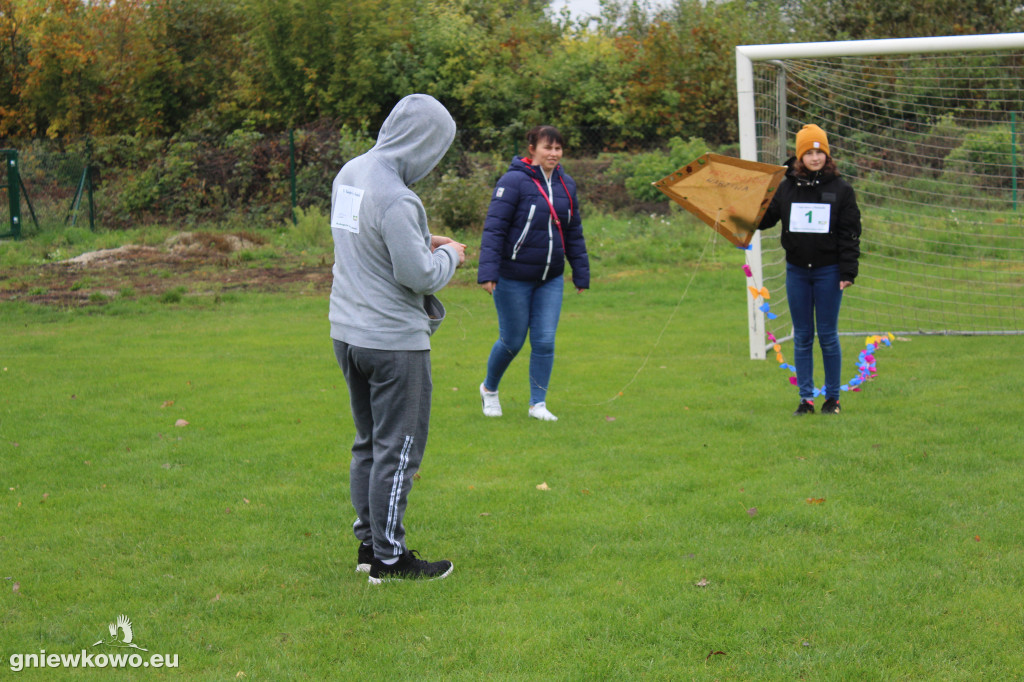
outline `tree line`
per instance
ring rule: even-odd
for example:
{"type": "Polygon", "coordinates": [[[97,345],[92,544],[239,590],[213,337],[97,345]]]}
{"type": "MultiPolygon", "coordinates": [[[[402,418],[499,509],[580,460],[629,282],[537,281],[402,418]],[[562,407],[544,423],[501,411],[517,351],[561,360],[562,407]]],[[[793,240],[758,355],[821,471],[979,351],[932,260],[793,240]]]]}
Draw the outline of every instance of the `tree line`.
{"type": "Polygon", "coordinates": [[[277,132],[318,121],[373,133],[394,102],[409,92],[426,92],[445,102],[460,125],[485,138],[542,121],[553,122],[567,130],[598,128],[618,142],[698,136],[720,144],[735,140],[734,46],[749,44],[1021,31],[1024,15],[1017,0],[681,0],[652,6],[646,1],[602,0],[601,15],[582,22],[551,10],[549,0],[95,0],[0,0],[0,137],[8,140],[123,135],[145,138],[225,135],[238,130],[277,132]]]}

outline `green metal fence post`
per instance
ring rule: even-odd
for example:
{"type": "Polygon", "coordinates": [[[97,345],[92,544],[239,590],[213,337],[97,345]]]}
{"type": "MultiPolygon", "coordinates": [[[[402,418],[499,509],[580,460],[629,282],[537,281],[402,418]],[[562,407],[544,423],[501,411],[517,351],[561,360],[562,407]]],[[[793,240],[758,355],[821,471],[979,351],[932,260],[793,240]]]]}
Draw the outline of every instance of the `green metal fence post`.
{"type": "Polygon", "coordinates": [[[91,137],[86,138],[86,167],[89,216],[89,223],[90,231],[95,231],[94,204],[92,173],[91,157],[93,145],[91,137]]]}
{"type": "Polygon", "coordinates": [[[79,182],[70,207],[66,221],[68,226],[73,227],[76,225],[77,219],[82,197],[85,190],[88,177],[88,165],[86,165],[80,177],[79,182]]]}
{"type": "Polygon", "coordinates": [[[297,224],[297,216],[296,212],[297,204],[296,176],[295,157],[294,129],[289,129],[290,168],[290,169],[291,206],[291,211],[293,224],[297,224]]]}
{"type": "Polygon", "coordinates": [[[88,175],[87,184],[88,201],[89,211],[89,220],[90,230],[95,232],[94,209],[93,184],[92,180],[91,165],[87,165],[86,170],[88,175]]]}
{"type": "Polygon", "coordinates": [[[21,232],[20,196],[19,192],[21,184],[18,163],[18,154],[16,150],[5,150],[7,167],[8,189],[8,197],[11,229],[10,236],[20,240],[21,232]]]}

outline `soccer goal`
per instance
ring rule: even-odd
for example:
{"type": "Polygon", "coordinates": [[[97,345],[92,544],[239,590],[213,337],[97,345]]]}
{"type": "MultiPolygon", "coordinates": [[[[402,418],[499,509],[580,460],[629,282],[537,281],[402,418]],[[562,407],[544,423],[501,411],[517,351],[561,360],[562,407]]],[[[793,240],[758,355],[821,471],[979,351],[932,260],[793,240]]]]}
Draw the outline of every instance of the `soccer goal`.
{"type": "MultiPolygon", "coordinates": [[[[857,193],[863,227],[860,272],[855,286],[846,291],[840,316],[841,334],[1024,334],[1024,148],[1024,33],[1009,34],[744,46],[736,47],[740,142],[743,159],[781,164],[791,155],[796,131],[805,123],[819,123],[828,133],[832,154],[857,193]]],[[[777,228],[756,234],[746,257],[755,288],[771,292],[770,312],[747,292],[751,358],[764,360],[770,347],[769,334],[783,341],[792,335],[785,295],[785,261],[777,228]]]]}

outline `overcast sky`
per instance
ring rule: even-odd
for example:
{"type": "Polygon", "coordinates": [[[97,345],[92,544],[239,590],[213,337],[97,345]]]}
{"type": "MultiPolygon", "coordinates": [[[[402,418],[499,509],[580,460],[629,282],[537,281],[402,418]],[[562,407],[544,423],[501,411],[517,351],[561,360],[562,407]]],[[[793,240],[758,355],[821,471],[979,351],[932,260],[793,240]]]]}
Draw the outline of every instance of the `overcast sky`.
{"type": "Polygon", "coordinates": [[[599,0],[553,0],[551,4],[552,9],[556,15],[563,6],[568,6],[574,19],[578,19],[585,15],[591,14],[595,15],[600,13],[600,5],[599,0]]]}
{"type": "MultiPolygon", "coordinates": [[[[598,15],[600,12],[600,4],[599,0],[552,0],[551,5],[552,10],[556,16],[563,6],[567,6],[571,14],[574,19],[579,19],[586,15],[598,15]]],[[[653,0],[648,4],[652,7],[664,7],[668,4],[667,0],[653,0]]]]}

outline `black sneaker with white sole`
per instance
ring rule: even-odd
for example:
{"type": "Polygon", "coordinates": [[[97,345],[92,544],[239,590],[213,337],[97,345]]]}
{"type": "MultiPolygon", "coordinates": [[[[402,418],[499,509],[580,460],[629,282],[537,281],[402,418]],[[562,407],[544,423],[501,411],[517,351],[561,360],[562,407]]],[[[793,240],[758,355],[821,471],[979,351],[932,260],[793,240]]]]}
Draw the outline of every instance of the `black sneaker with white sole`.
{"type": "Polygon", "coordinates": [[[840,414],[841,412],[840,404],[838,399],[828,398],[821,409],[821,414],[840,414]]]}
{"type": "Polygon", "coordinates": [[[803,416],[807,414],[813,414],[815,410],[814,409],[813,401],[807,400],[802,400],[796,411],[794,412],[794,416],[803,416]]]}
{"type": "Polygon", "coordinates": [[[376,558],[372,562],[369,574],[369,582],[373,584],[379,584],[384,582],[406,580],[433,580],[442,579],[450,575],[453,569],[453,563],[447,560],[431,562],[421,559],[415,550],[407,550],[396,563],[389,565],[376,558]]]}
{"type": "Polygon", "coordinates": [[[360,543],[357,556],[357,564],[356,571],[366,573],[370,571],[374,557],[374,553],[372,544],[367,545],[367,544],[360,543]]]}

